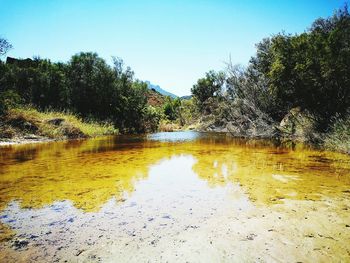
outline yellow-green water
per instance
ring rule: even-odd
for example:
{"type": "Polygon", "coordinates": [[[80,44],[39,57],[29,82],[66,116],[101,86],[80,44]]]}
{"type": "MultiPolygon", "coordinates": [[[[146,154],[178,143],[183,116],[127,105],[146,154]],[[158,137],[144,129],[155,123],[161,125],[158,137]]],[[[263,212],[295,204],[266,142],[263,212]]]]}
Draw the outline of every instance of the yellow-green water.
{"type": "Polygon", "coordinates": [[[223,134],[182,132],[178,133],[162,133],[146,136],[124,136],[75,141],[5,147],[0,148],[0,261],[114,261],[188,262],[259,261],[313,261],[310,257],[318,261],[339,260],[348,261],[350,256],[350,157],[342,154],[314,150],[302,145],[283,145],[270,141],[244,140],[234,139],[223,134]]]}

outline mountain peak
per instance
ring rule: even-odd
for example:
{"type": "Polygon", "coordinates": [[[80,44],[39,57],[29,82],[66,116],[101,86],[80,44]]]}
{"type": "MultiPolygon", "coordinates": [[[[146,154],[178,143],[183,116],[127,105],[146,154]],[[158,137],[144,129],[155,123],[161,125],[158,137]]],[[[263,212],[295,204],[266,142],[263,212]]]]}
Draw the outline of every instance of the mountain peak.
{"type": "Polygon", "coordinates": [[[153,84],[149,81],[145,81],[145,82],[147,85],[149,89],[153,89],[161,94],[165,96],[170,96],[172,98],[177,98],[178,96],[163,89],[158,85],[153,84]]]}

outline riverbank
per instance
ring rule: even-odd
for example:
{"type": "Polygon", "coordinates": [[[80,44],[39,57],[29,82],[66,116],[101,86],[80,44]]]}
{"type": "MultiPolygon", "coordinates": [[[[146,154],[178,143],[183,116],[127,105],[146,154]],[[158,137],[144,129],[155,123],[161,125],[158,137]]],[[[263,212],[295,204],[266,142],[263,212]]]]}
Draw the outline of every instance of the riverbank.
{"type": "Polygon", "coordinates": [[[118,134],[118,130],[113,127],[113,125],[107,123],[87,122],[72,114],[63,112],[52,111],[40,112],[32,108],[27,107],[25,108],[8,109],[7,113],[0,117],[0,146],[16,144],[35,143],[71,139],[89,138],[106,135],[111,135],[118,134]]]}
{"type": "Polygon", "coordinates": [[[290,110],[280,122],[269,120],[262,118],[248,118],[247,115],[240,113],[235,114],[235,118],[228,119],[218,114],[202,115],[192,126],[195,130],[209,132],[230,133],[233,137],[251,139],[275,139],[283,141],[288,141],[294,143],[303,143],[311,145],[319,149],[350,154],[350,116],[348,115],[341,118],[334,118],[331,120],[328,128],[322,132],[318,129],[319,125],[317,118],[306,111],[302,111],[299,107],[290,110]]]}
{"type": "MultiPolygon", "coordinates": [[[[79,118],[72,114],[52,111],[40,112],[32,108],[18,108],[9,110],[0,120],[0,146],[34,143],[38,143],[71,139],[79,139],[118,134],[118,130],[114,128],[111,124],[104,124],[93,122],[85,122],[79,118]]],[[[214,121],[209,118],[198,120],[196,122],[182,126],[176,122],[162,121],[159,126],[159,131],[165,132],[182,131],[198,131],[207,132],[230,133],[233,137],[248,138],[252,139],[263,138],[267,139],[276,138],[284,141],[297,142],[301,142],[315,146],[320,149],[350,154],[350,118],[336,120],[328,133],[321,134],[316,132],[304,115],[294,113],[294,115],[289,114],[284,118],[280,124],[275,124],[268,129],[272,131],[275,129],[276,133],[269,133],[268,137],[261,137],[259,131],[255,134],[248,134],[237,131],[232,123],[224,123],[218,126],[214,121]]]]}
{"type": "Polygon", "coordinates": [[[25,137],[24,138],[20,138],[4,139],[0,139],[0,146],[18,145],[25,144],[41,143],[48,142],[56,141],[56,140],[43,137],[37,137],[33,138],[25,137]]]}

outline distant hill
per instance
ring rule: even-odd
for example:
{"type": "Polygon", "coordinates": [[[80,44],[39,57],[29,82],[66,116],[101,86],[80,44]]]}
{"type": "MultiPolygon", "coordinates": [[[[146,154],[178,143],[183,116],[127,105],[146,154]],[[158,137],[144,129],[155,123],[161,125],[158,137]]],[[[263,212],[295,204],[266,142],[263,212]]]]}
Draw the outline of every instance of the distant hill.
{"type": "Polygon", "coordinates": [[[181,96],[180,99],[187,100],[191,99],[192,97],[192,95],[187,95],[185,96],[181,96]]]}
{"type": "Polygon", "coordinates": [[[159,93],[165,96],[169,96],[173,98],[177,98],[178,96],[167,91],[162,89],[159,85],[155,85],[149,82],[150,81],[145,81],[146,85],[147,84],[149,89],[153,89],[159,93]]]}
{"type": "Polygon", "coordinates": [[[146,94],[147,97],[147,101],[149,105],[157,107],[162,106],[164,104],[165,100],[166,97],[155,90],[155,89],[152,88],[148,90],[146,94]]]}

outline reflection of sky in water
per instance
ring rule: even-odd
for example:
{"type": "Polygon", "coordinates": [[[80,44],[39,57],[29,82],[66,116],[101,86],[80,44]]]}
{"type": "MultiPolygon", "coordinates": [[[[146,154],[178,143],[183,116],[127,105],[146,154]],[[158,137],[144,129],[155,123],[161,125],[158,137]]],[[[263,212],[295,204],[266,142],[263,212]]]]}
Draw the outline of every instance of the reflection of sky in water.
{"type": "Polygon", "coordinates": [[[193,131],[186,132],[181,131],[177,132],[162,132],[148,135],[147,138],[147,139],[151,140],[167,142],[175,142],[188,141],[192,141],[196,139],[202,137],[200,136],[204,135],[198,132],[191,132],[193,131]]]}
{"type": "MultiPolygon", "coordinates": [[[[259,204],[267,205],[282,202],[284,198],[303,199],[319,199],[323,196],[337,196],[350,185],[349,173],[350,162],[349,157],[339,154],[315,151],[303,148],[292,150],[269,144],[269,141],[259,141],[255,142],[230,138],[222,134],[190,132],[175,132],[173,133],[158,133],[146,136],[122,136],[35,145],[27,145],[5,148],[0,153],[0,209],[5,208],[8,203],[14,200],[19,200],[22,207],[39,208],[57,201],[70,200],[76,208],[86,211],[98,211],[111,197],[119,201],[140,193],[135,191],[138,182],[150,182],[151,170],[159,167],[163,169],[162,176],[158,178],[159,182],[175,179],[184,189],[193,178],[207,187],[227,188],[233,185],[240,185],[249,198],[259,204]],[[180,155],[182,162],[168,162],[161,166],[155,165],[166,160],[172,160],[180,155]],[[174,171],[178,177],[170,176],[174,171]]],[[[160,190],[149,192],[156,195],[160,190]]],[[[206,188],[201,188],[204,196],[206,188]]],[[[171,192],[167,185],[162,185],[171,192]]]]}
{"type": "Polygon", "coordinates": [[[181,155],[162,160],[150,167],[148,179],[135,182],[134,191],[122,201],[111,198],[97,211],[86,212],[76,208],[70,200],[58,201],[37,209],[21,208],[21,201],[11,201],[0,214],[1,222],[16,231],[16,235],[25,240],[34,240],[39,248],[45,249],[45,244],[49,244],[54,249],[68,247],[78,253],[84,245],[84,240],[88,239],[90,244],[94,245],[107,243],[116,238],[142,237],[142,242],[153,242],[158,238],[157,233],[165,233],[169,235],[189,229],[195,229],[212,217],[224,214],[228,211],[232,213],[241,213],[254,207],[248,197],[237,184],[218,188],[209,188],[206,182],[199,179],[197,175],[192,169],[197,160],[190,155],[181,155]]]}

